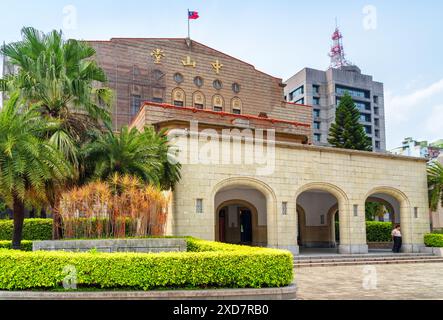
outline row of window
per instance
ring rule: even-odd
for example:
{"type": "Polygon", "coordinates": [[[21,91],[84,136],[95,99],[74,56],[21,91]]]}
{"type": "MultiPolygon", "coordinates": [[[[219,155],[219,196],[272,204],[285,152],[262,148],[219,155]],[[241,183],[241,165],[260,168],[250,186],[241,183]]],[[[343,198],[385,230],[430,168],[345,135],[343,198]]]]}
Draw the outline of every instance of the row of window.
{"type": "Polygon", "coordinates": [[[366,90],[351,88],[343,86],[338,86],[337,84],[336,89],[336,94],[343,95],[347,92],[350,96],[360,98],[364,98],[368,99],[370,96],[370,92],[366,90]]]}
{"type": "MultiPolygon", "coordinates": [[[[180,73],[175,73],[173,77],[175,82],[180,85],[184,82],[184,76],[180,73]]],[[[195,85],[199,88],[201,88],[204,84],[204,80],[201,76],[196,76],[193,81],[195,85]]],[[[216,90],[220,90],[223,88],[223,84],[221,80],[217,79],[213,81],[213,86],[216,90]]],[[[241,88],[239,83],[233,83],[231,86],[232,91],[237,94],[239,93],[241,88]]]]}
{"type": "MultiPolygon", "coordinates": [[[[175,88],[172,92],[172,101],[173,105],[181,107],[186,106],[186,95],[183,89],[179,88],[175,88]]],[[[205,95],[199,91],[195,91],[192,96],[192,107],[199,109],[205,109],[206,101],[205,95]]],[[[225,100],[221,95],[217,94],[212,97],[211,103],[211,107],[213,111],[221,112],[225,110],[225,100]]],[[[131,115],[134,116],[139,112],[141,106],[142,98],[140,95],[132,95],[131,102],[131,115]]],[[[239,97],[235,97],[231,99],[230,113],[238,114],[242,114],[242,101],[239,97]]],[[[151,100],[152,102],[163,103],[163,99],[158,97],[153,97],[151,100]]]]}

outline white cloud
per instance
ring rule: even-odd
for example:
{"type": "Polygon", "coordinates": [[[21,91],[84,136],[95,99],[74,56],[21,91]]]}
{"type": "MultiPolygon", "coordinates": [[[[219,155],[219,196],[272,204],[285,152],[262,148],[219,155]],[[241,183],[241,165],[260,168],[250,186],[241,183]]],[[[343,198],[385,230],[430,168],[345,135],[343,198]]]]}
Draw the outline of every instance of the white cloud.
{"type": "Polygon", "coordinates": [[[416,139],[423,139],[432,141],[443,138],[443,105],[441,104],[443,100],[443,79],[442,79],[428,86],[404,95],[396,95],[391,91],[387,90],[385,96],[385,104],[386,126],[388,150],[399,145],[404,137],[412,137],[416,139]]]}

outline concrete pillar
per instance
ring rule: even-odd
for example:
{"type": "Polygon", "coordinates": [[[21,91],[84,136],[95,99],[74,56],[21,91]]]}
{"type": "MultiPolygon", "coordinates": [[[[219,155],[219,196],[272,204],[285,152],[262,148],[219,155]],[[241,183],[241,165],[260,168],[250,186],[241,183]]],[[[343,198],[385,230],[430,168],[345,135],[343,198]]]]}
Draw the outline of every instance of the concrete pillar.
{"type": "Polygon", "coordinates": [[[368,253],[368,247],[366,237],[365,210],[364,202],[359,202],[350,200],[348,205],[339,203],[339,216],[340,238],[339,253],[344,254],[364,254],[368,253]]]}

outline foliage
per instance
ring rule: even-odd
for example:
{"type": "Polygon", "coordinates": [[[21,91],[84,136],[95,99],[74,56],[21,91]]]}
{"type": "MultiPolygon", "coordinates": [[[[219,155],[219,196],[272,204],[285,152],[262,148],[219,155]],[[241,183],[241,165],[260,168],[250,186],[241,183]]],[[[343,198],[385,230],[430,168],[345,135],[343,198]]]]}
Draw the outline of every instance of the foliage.
{"type": "Polygon", "coordinates": [[[61,202],[60,213],[63,219],[64,238],[95,237],[124,237],[128,235],[132,236],[163,235],[168,211],[169,197],[156,187],[142,183],[138,178],[127,175],[122,176],[116,173],[106,182],[96,181],[79,188],[74,188],[70,191],[63,194],[61,202]],[[86,218],[86,235],[84,227],[79,229],[78,218],[86,218]]]}
{"type": "Polygon", "coordinates": [[[125,125],[119,133],[109,131],[85,147],[84,152],[85,159],[93,164],[93,168],[91,168],[93,178],[97,179],[106,180],[112,177],[115,173],[122,174],[128,174],[136,176],[145,182],[161,186],[163,190],[171,189],[180,179],[180,164],[171,163],[170,159],[174,149],[168,144],[168,140],[165,132],[156,133],[153,127],[146,127],[142,133],[135,128],[130,129],[125,125]]]}
{"type": "Polygon", "coordinates": [[[443,234],[426,234],[424,237],[424,241],[426,246],[429,247],[434,247],[443,248],[443,234]]]}
{"type": "Polygon", "coordinates": [[[341,99],[336,111],[336,118],[330,129],[328,141],[332,146],[339,148],[352,149],[356,150],[371,151],[372,149],[372,145],[371,141],[366,134],[364,127],[359,121],[360,117],[360,113],[354,102],[349,94],[347,92],[341,99]]]}
{"type": "MultiPolygon", "coordinates": [[[[50,240],[52,237],[52,219],[24,219],[23,230],[23,240],[50,240]]],[[[0,220],[0,240],[11,240],[13,232],[13,220],[0,220]]]]}
{"type": "Polygon", "coordinates": [[[163,288],[223,287],[242,288],[278,287],[290,284],[293,280],[293,258],[291,252],[280,250],[226,245],[191,239],[189,245],[194,251],[181,253],[163,253],[151,254],[129,253],[83,253],[61,252],[23,252],[7,250],[0,250],[0,289],[5,290],[51,289],[60,287],[66,275],[62,269],[67,265],[75,266],[76,271],[78,287],[90,287],[108,289],[129,288],[135,290],[149,290],[163,288]]]}
{"type": "Polygon", "coordinates": [[[439,161],[434,161],[429,164],[427,171],[428,173],[428,179],[429,201],[429,205],[432,211],[436,211],[439,205],[443,206],[443,166],[439,161]]]}
{"type": "Polygon", "coordinates": [[[393,227],[392,223],[388,222],[367,221],[366,224],[367,241],[370,242],[388,242],[392,241],[391,234],[393,227]]]}
{"type": "Polygon", "coordinates": [[[0,196],[14,212],[14,229],[13,242],[15,247],[19,248],[22,235],[22,228],[24,217],[25,205],[42,206],[48,202],[46,186],[49,182],[60,182],[71,176],[72,168],[66,161],[62,153],[44,138],[45,133],[58,125],[52,121],[43,121],[35,107],[25,107],[20,99],[18,94],[14,92],[0,112],[0,196]]]}
{"type": "MultiPolygon", "coordinates": [[[[21,240],[21,250],[24,251],[32,251],[32,241],[27,240],[23,240],[22,242],[21,240]]],[[[12,241],[0,240],[0,249],[12,249],[12,241]]]]}

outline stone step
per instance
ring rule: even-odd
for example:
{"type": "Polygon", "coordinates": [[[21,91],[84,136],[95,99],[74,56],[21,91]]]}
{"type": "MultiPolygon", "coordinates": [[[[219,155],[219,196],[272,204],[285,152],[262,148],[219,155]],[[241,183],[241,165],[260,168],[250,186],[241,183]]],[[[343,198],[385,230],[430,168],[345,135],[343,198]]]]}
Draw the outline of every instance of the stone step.
{"type": "Polygon", "coordinates": [[[420,258],[435,257],[437,256],[427,253],[402,253],[398,254],[375,254],[353,255],[342,255],[338,254],[334,255],[322,255],[294,256],[294,261],[321,260],[327,260],[342,259],[340,260],[349,259],[353,260],[360,259],[372,259],[385,258],[389,259],[414,258],[420,258]]]}
{"type": "Polygon", "coordinates": [[[363,261],[376,261],[407,260],[417,260],[438,259],[441,257],[430,255],[424,256],[376,256],[378,257],[363,256],[345,257],[343,258],[339,256],[333,257],[324,258],[300,259],[294,258],[294,263],[316,263],[339,262],[363,261]]]}
{"type": "Polygon", "coordinates": [[[432,257],[417,259],[418,258],[401,259],[361,259],[348,261],[344,260],[338,261],[319,261],[311,262],[313,261],[299,262],[295,262],[294,265],[295,268],[311,267],[340,266],[365,265],[395,264],[400,264],[423,263],[443,263],[443,257],[436,257],[432,257]]]}

